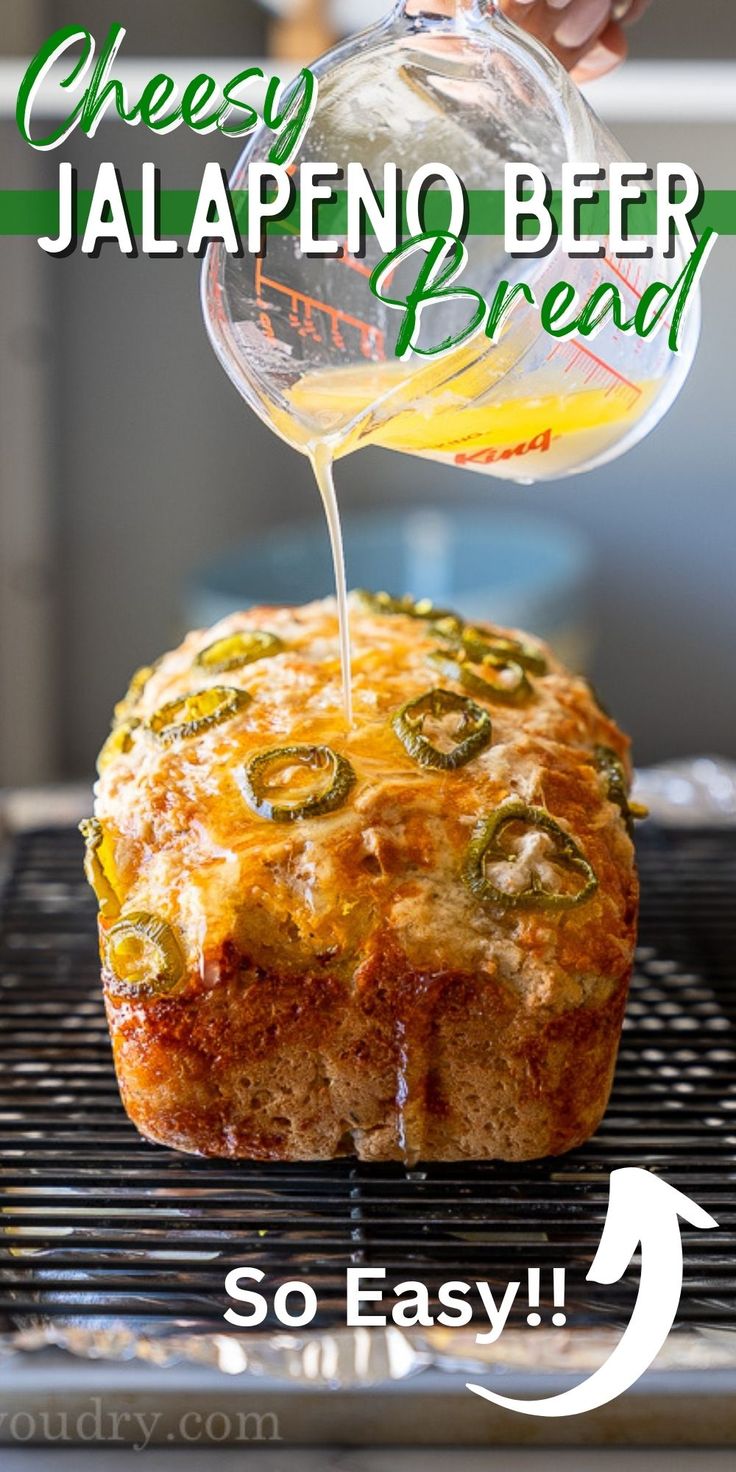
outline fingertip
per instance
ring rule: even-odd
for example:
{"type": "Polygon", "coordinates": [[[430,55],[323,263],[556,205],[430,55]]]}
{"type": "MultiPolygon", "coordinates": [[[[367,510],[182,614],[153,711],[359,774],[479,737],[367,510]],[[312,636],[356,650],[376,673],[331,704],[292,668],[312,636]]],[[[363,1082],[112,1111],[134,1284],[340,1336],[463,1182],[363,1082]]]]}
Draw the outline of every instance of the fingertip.
{"type": "Polygon", "coordinates": [[[598,38],[595,44],[577,63],[572,72],[573,79],[579,83],[586,83],[601,77],[613,71],[626,59],[628,52],[628,42],[621,25],[611,22],[598,38]]]}
{"type": "Polygon", "coordinates": [[[632,6],[627,14],[624,18],[622,23],[628,26],[637,22],[650,5],[652,0],[633,0],[632,6]]]}

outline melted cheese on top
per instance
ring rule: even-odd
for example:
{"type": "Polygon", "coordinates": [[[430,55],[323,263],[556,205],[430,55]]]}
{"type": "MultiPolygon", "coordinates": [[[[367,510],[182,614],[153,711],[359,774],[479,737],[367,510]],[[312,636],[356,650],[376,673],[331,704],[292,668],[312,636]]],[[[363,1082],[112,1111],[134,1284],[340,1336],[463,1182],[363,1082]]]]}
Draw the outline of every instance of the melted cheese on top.
{"type": "MultiPolygon", "coordinates": [[[[327,970],[351,983],[364,960],[388,944],[420,972],[457,971],[497,978],[545,1007],[568,1006],[621,975],[630,960],[634,883],[633,848],[592,756],[595,745],[608,745],[628,762],[628,742],[596,705],[586,681],[571,675],[543,645],[549,673],[530,677],[534,698],[519,707],[483,701],[492,718],[492,744],[457,772],[422,769],[406,751],[391,726],[392,715],[407,701],[435,687],[469,693],[433,668],[426,657],[441,644],[426,620],[375,613],[352,595],[354,727],[346,729],[342,706],[336,606],[332,599],[299,608],[258,608],[226,618],[210,630],[194,632],[157,664],[128,713],[137,723],[130,732],[129,747],[108,761],[97,785],[95,809],[114,859],[114,884],[122,914],[143,911],[158,915],[176,930],[192,977],[215,978],[228,942],[251,964],[280,975],[327,970]],[[462,877],[463,859],[475,825],[511,796],[546,809],[575,840],[597,875],[598,889],[588,902],[564,911],[489,909],[470,892],[462,877]],[[296,743],[325,743],[350,761],[357,779],[343,806],[324,815],[282,825],[252,811],[243,797],[243,768],[255,752],[296,743]],[[246,690],[253,699],[222,724],[166,744],[144,724],[163,704],[215,684],[246,690]],[[252,629],[269,630],[283,642],[283,652],[225,673],[210,673],[195,662],[198,654],[217,639],[252,629]]],[[[545,883],[554,875],[554,857],[532,837],[519,860],[529,878],[538,858],[545,883]]],[[[527,637],[487,625],[489,635],[527,637]]]]}

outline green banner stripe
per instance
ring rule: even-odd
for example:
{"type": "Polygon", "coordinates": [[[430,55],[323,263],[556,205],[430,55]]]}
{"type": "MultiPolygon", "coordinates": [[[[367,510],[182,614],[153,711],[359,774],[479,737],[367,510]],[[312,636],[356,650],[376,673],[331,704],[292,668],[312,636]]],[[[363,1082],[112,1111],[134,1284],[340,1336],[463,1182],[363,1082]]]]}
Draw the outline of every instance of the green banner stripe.
{"type": "MultiPolygon", "coordinates": [[[[5,190],[0,190],[0,235],[23,237],[57,236],[59,227],[59,190],[5,190]]],[[[166,237],[186,237],[190,233],[198,198],[197,190],[163,190],[160,195],[160,234],[166,237]]],[[[698,235],[709,226],[722,235],[736,235],[736,190],[708,190],[700,208],[693,221],[698,235]]],[[[502,235],[504,226],[504,196],[502,191],[469,191],[468,235],[502,235]]],[[[347,195],[342,191],[333,201],[319,205],[317,217],[320,236],[340,238],[347,230],[347,195]]],[[[656,198],[653,193],[627,211],[629,235],[652,235],[656,229],[656,198]]],[[[603,194],[597,202],[580,205],[580,233],[604,235],[608,227],[608,196],[603,194]]],[[[425,218],[428,231],[446,228],[449,218],[448,196],[442,191],[431,191],[425,199],[425,218]]],[[[142,226],[142,191],[126,190],[125,194],[132,230],[139,237],[142,226]]],[[[292,233],[300,227],[298,201],[284,220],[268,223],[270,233],[292,233]]],[[[84,231],[92,199],[92,190],[78,190],[76,222],[78,232],[84,231]]],[[[244,231],[247,221],[247,192],[241,191],[232,195],[238,225],[244,231]]],[[[559,227],[561,214],[560,195],[552,195],[551,208],[559,227]]]]}

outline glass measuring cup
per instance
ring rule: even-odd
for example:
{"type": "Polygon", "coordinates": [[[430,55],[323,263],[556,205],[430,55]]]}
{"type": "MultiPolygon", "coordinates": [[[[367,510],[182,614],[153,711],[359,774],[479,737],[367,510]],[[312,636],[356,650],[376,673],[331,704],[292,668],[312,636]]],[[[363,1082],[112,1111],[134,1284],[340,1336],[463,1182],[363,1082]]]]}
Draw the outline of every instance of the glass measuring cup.
{"type": "MultiPolygon", "coordinates": [[[[533,482],[590,469],[623,453],[653,428],[674,400],[691,366],[699,331],[698,305],[689,311],[679,354],[671,353],[665,332],[646,340],[618,331],[610,319],[593,341],[556,341],[543,332],[536,311],[514,311],[496,345],[482,334],[438,360],[414,357],[399,363],[394,352],[400,316],[372,294],[368,281],[383,252],[369,236],[363,258],[302,256],[297,237],[272,234],[264,258],[230,256],[217,244],[208,251],[203,278],[204,310],[211,338],[225,369],[250,405],[284,438],[312,455],[324,446],[332,459],[370,442],[508,478],[533,482]]],[[[564,162],[607,165],[626,156],[548,50],[507,21],[490,0],[403,0],[382,22],[330,52],[312,67],[320,82],[317,107],[296,161],[361,162],[377,180],[391,161],[408,177],[421,165],[439,161],[456,169],[468,190],[502,190],[506,161],[537,163],[558,189],[564,162]]],[[[557,248],[543,259],[511,259],[497,236],[473,236],[462,281],[490,300],[500,279],[528,282],[540,301],[553,283],[566,278],[585,301],[601,282],[615,282],[631,314],[650,282],[675,283],[685,264],[685,250],[678,240],[672,256],[622,261],[612,257],[570,259],[557,248]]],[[[234,172],[232,188],[245,188],[249,164],[267,159],[273,136],[263,127],[253,135],[234,172]]]]}

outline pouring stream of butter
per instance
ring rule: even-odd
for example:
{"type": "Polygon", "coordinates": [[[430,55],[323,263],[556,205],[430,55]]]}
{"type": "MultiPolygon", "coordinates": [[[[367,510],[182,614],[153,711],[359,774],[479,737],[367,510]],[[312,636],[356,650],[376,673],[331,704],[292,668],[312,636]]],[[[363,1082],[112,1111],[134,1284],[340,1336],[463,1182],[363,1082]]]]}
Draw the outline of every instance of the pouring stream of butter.
{"type": "Polygon", "coordinates": [[[345,559],[340,514],[335,490],[333,473],[334,453],[328,442],[324,441],[311,446],[309,456],[323,503],[329,532],[335,578],[339,626],[339,641],[344,711],[347,728],[351,728],[353,720],[351,665],[351,647],[345,559]]]}
{"type": "Polygon", "coordinates": [[[612,439],[619,439],[655,393],[655,383],[638,383],[635,401],[613,395],[609,387],[595,387],[564,393],[537,371],[507,396],[498,395],[498,386],[509,366],[501,343],[489,351],[487,340],[482,348],[476,343],[429,364],[425,361],[412,369],[399,362],[371,363],[345,370],[321,370],[305,373],[291,388],[287,406],[268,403],[268,418],[278,433],[310,459],[326,515],[332,552],[338,608],[343,700],[348,730],[352,724],[351,653],[344,547],[333,473],[334,461],[370,444],[471,467],[526,484],[535,481],[535,459],[544,464],[543,478],[567,474],[583,458],[595,458],[612,439]]]}

